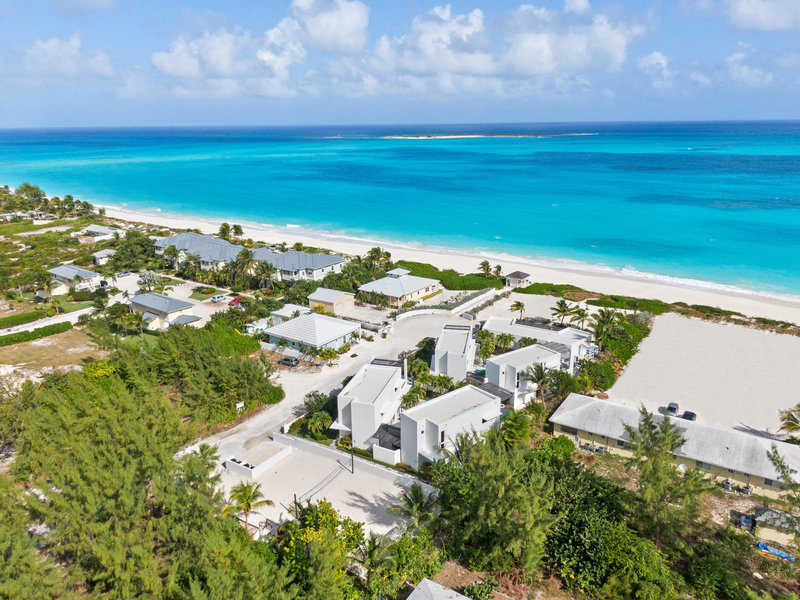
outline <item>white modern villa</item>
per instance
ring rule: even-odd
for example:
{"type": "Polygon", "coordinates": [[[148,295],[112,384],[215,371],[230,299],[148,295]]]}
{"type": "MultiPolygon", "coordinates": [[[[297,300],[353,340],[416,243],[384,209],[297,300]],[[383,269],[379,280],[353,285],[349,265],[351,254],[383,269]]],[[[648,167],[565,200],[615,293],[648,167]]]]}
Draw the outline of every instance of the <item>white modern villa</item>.
{"type": "Polygon", "coordinates": [[[560,352],[566,364],[561,367],[573,374],[579,360],[595,352],[596,346],[592,343],[593,337],[591,332],[568,326],[540,324],[523,321],[510,317],[493,316],[488,318],[483,326],[484,329],[497,335],[502,334],[510,334],[518,341],[523,338],[527,338],[546,347],[560,352]]]}
{"type": "Polygon", "coordinates": [[[476,352],[476,342],[472,334],[473,325],[445,325],[437,339],[434,355],[431,360],[430,370],[434,374],[442,374],[450,377],[455,381],[465,380],[468,372],[472,370],[474,364],[476,352]]]}
{"type": "Polygon", "coordinates": [[[370,449],[375,442],[374,437],[381,425],[388,425],[396,422],[400,410],[402,397],[411,387],[404,375],[402,362],[378,359],[363,365],[339,393],[337,399],[338,416],[332,427],[342,434],[351,436],[355,448],[370,449]]]}
{"type": "Polygon", "coordinates": [[[113,239],[115,235],[124,236],[125,232],[124,230],[118,228],[110,227],[104,225],[92,224],[82,230],[72,234],[75,237],[83,236],[93,238],[94,241],[105,241],[113,239]]]}
{"type": "Polygon", "coordinates": [[[521,408],[530,400],[530,396],[538,390],[536,384],[526,380],[523,376],[524,370],[540,362],[546,370],[559,370],[562,365],[562,355],[557,351],[539,344],[535,344],[492,357],[486,361],[486,378],[487,382],[509,391],[513,394],[513,405],[515,409],[521,408]]]}
{"type": "Polygon", "coordinates": [[[387,277],[366,283],[358,288],[360,292],[380,294],[389,298],[389,305],[394,308],[400,308],[407,302],[418,302],[426,297],[441,291],[442,287],[438,280],[410,275],[410,271],[401,268],[397,268],[387,272],[387,277]]]}
{"type": "Polygon", "coordinates": [[[467,385],[400,413],[400,450],[401,462],[417,470],[424,462],[432,462],[441,458],[443,449],[452,449],[454,441],[460,433],[476,432],[481,433],[496,426],[504,411],[501,398],[489,392],[471,385],[467,385]]]}

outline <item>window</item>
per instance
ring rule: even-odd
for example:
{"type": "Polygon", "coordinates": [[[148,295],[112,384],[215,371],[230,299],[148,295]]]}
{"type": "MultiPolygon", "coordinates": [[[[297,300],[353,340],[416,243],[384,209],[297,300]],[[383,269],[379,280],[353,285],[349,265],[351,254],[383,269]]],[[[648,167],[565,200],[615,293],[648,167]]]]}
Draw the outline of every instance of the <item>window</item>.
{"type": "Polygon", "coordinates": [[[571,434],[575,435],[578,433],[577,429],[561,425],[560,427],[560,431],[567,434],[571,434]]]}
{"type": "Polygon", "coordinates": [[[626,448],[628,444],[627,443],[626,441],[622,440],[616,440],[616,443],[618,447],[622,448],[626,448]]]}
{"type": "Polygon", "coordinates": [[[764,482],[765,486],[777,488],[777,489],[781,489],[783,484],[779,481],[775,481],[771,479],[765,478],[764,477],[764,482]]]}
{"type": "Polygon", "coordinates": [[[697,460],[696,462],[696,466],[703,469],[708,470],[712,469],[711,468],[711,464],[707,463],[697,460]]]}

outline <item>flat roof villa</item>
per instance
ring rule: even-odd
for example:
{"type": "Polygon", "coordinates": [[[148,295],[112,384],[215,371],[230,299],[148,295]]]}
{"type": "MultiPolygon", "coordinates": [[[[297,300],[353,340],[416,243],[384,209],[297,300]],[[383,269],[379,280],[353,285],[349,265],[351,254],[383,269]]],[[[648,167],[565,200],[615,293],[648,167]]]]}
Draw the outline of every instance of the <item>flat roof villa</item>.
{"type": "MultiPolygon", "coordinates": [[[[777,498],[781,491],[780,475],[767,455],[774,445],[791,468],[800,470],[800,447],[736,430],[710,426],[694,421],[673,418],[672,422],[680,427],[686,443],[674,453],[674,462],[685,467],[697,467],[716,479],[746,486],[754,493],[777,498]]],[[[607,451],[630,456],[625,447],[629,438],[624,423],[636,427],[639,420],[639,411],[634,408],[599,399],[572,393],[549,419],[554,425],[554,435],[568,435],[579,444],[603,448],[607,451]]],[[[663,416],[655,415],[655,420],[662,420],[663,416]]]]}
{"type": "Polygon", "coordinates": [[[401,445],[401,462],[416,469],[425,462],[432,462],[441,458],[443,449],[450,449],[459,434],[475,431],[481,433],[495,426],[499,421],[503,413],[501,398],[489,392],[471,385],[467,385],[400,413],[401,445]]]}
{"type": "Polygon", "coordinates": [[[303,347],[311,347],[319,349],[326,348],[337,349],[353,340],[360,332],[360,324],[314,313],[308,313],[285,321],[264,331],[270,343],[279,344],[282,339],[288,348],[299,350],[303,347]]]}
{"type": "Polygon", "coordinates": [[[350,434],[355,447],[368,450],[375,442],[371,440],[382,424],[390,424],[396,421],[400,409],[402,397],[411,387],[403,374],[403,364],[393,364],[389,361],[373,361],[362,366],[339,393],[337,399],[338,415],[333,427],[346,434],[350,434]]]}
{"type": "Polygon", "coordinates": [[[331,313],[337,315],[342,315],[347,314],[354,309],[355,301],[355,294],[321,287],[308,296],[308,300],[310,308],[318,308],[325,312],[331,313]]]}
{"type": "Polygon", "coordinates": [[[570,372],[574,371],[578,360],[586,356],[594,349],[593,336],[591,332],[568,326],[536,324],[526,321],[520,321],[516,318],[494,316],[488,318],[483,326],[484,329],[496,334],[506,333],[511,335],[517,340],[524,338],[530,338],[544,345],[551,343],[561,344],[568,349],[567,361],[570,372]]]}
{"type": "Polygon", "coordinates": [[[436,341],[435,352],[431,359],[431,373],[447,375],[455,381],[465,380],[468,372],[472,370],[474,364],[476,351],[476,342],[472,334],[472,325],[445,325],[436,341]]]}
{"type": "Polygon", "coordinates": [[[524,379],[523,372],[528,368],[538,363],[543,365],[546,370],[560,370],[562,363],[562,355],[557,351],[539,344],[535,344],[486,359],[486,376],[487,382],[509,391],[513,394],[513,405],[515,409],[521,408],[537,390],[536,384],[524,379]]]}
{"type": "Polygon", "coordinates": [[[153,292],[134,295],[129,302],[132,311],[141,313],[148,329],[162,329],[171,325],[181,325],[199,322],[201,318],[193,314],[194,304],[189,302],[169,297],[165,295],[153,292]]]}
{"type": "Polygon", "coordinates": [[[361,292],[381,294],[387,297],[392,308],[400,308],[407,302],[416,302],[433,293],[441,291],[442,287],[438,280],[410,275],[410,271],[401,268],[397,268],[388,272],[386,277],[364,284],[357,289],[361,292]]]}
{"type": "Polygon", "coordinates": [[[77,290],[93,290],[99,283],[100,279],[100,275],[92,271],[72,265],[63,264],[47,270],[52,277],[50,288],[49,290],[41,289],[36,292],[37,296],[44,297],[66,294],[71,287],[77,290]]]}
{"type": "MultiPolygon", "coordinates": [[[[329,273],[340,272],[345,260],[342,256],[319,253],[314,253],[292,250],[282,253],[276,253],[266,248],[253,248],[253,258],[257,261],[268,262],[275,267],[277,277],[281,280],[321,280],[329,273]]],[[[189,254],[198,256],[203,269],[215,267],[219,268],[235,260],[244,247],[212,236],[190,232],[184,232],[153,241],[156,254],[163,255],[167,247],[174,246],[179,252],[177,264],[182,263],[189,254]]]]}

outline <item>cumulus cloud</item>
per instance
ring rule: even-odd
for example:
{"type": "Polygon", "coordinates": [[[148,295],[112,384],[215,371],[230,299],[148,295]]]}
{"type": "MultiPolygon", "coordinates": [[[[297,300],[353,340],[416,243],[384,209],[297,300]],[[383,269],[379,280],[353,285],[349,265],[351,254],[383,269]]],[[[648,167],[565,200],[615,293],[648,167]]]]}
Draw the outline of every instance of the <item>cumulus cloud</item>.
{"type": "Polygon", "coordinates": [[[800,29],[800,1],[796,0],[728,0],[728,15],[733,24],[742,28],[770,31],[800,29]]]}
{"type": "Polygon", "coordinates": [[[653,87],[661,89],[671,87],[673,80],[673,73],[669,68],[669,59],[660,52],[656,51],[641,57],[637,60],[637,67],[651,78],[651,83],[653,87]]]}
{"type": "Polygon", "coordinates": [[[47,78],[80,79],[90,77],[111,77],[114,72],[111,60],[107,54],[99,50],[87,50],[82,47],[81,37],[77,33],[66,39],[52,38],[45,40],[38,40],[24,52],[23,64],[24,70],[27,75],[41,79],[47,78]]]}
{"type": "Polygon", "coordinates": [[[746,44],[740,44],[738,51],[730,55],[726,59],[726,63],[729,75],[731,79],[749,86],[764,86],[768,85],[772,82],[773,74],[756,67],[753,67],[745,63],[746,59],[750,57],[753,53],[752,47],[746,44]]]}
{"type": "Polygon", "coordinates": [[[368,39],[369,7],[357,0],[335,0],[327,2],[320,0],[293,0],[291,7],[291,14],[302,25],[308,43],[326,50],[343,53],[356,53],[365,47],[368,39]]]}
{"type": "Polygon", "coordinates": [[[690,74],[689,77],[692,82],[698,85],[703,87],[707,87],[711,85],[711,80],[708,76],[701,72],[695,71],[690,74]]]}
{"type": "Polygon", "coordinates": [[[629,44],[643,33],[642,27],[612,23],[608,17],[601,15],[578,21],[560,14],[523,5],[517,12],[512,32],[508,37],[509,47],[503,58],[516,73],[527,75],[560,74],[573,73],[590,69],[618,70],[625,61],[629,44]]]}
{"type": "Polygon", "coordinates": [[[590,5],[589,0],[565,0],[564,5],[564,10],[567,12],[581,13],[586,12],[590,9],[590,5]]]}

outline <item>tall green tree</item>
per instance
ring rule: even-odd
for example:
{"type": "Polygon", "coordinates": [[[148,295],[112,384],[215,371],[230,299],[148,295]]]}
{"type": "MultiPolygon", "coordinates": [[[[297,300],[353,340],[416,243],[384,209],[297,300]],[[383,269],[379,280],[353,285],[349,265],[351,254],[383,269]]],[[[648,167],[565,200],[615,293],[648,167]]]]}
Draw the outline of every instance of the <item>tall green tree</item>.
{"type": "Polygon", "coordinates": [[[249,527],[249,517],[252,512],[263,506],[271,506],[274,504],[271,500],[267,499],[261,491],[261,484],[253,482],[241,482],[232,487],[230,494],[231,504],[226,505],[223,514],[243,513],[245,517],[245,528],[250,534],[249,527]]]}
{"type": "Polygon", "coordinates": [[[393,505],[388,509],[388,513],[392,515],[398,516],[409,522],[409,530],[414,531],[426,526],[434,519],[437,502],[434,492],[426,492],[420,482],[414,482],[408,488],[403,490],[400,497],[400,503],[393,505]]]}
{"type": "Polygon", "coordinates": [[[491,265],[489,261],[488,260],[484,260],[479,264],[479,268],[480,272],[482,272],[484,276],[489,277],[491,274],[491,265]]]}
{"type": "Polygon", "coordinates": [[[548,374],[547,370],[542,363],[535,363],[535,364],[525,368],[522,373],[522,380],[530,382],[537,386],[537,392],[543,404],[545,400],[545,392],[548,381],[548,374]]]}
{"type": "Polygon", "coordinates": [[[560,298],[556,303],[551,309],[551,314],[555,317],[560,319],[560,323],[563,324],[565,319],[573,314],[574,307],[569,304],[566,300],[560,298]]]}
{"type": "Polygon", "coordinates": [[[519,318],[522,319],[525,311],[525,305],[521,300],[516,300],[511,304],[510,309],[512,312],[516,312],[519,314],[519,318]]]}
{"type": "Polygon", "coordinates": [[[667,415],[657,418],[642,405],[638,426],[624,425],[629,438],[628,447],[633,456],[626,463],[636,481],[637,491],[634,507],[636,526],[645,534],[652,537],[657,545],[663,541],[672,543],[679,539],[680,533],[695,520],[699,498],[711,489],[711,483],[695,468],[687,469],[682,473],[678,470],[672,456],[685,442],[679,429],[667,415]]]}

